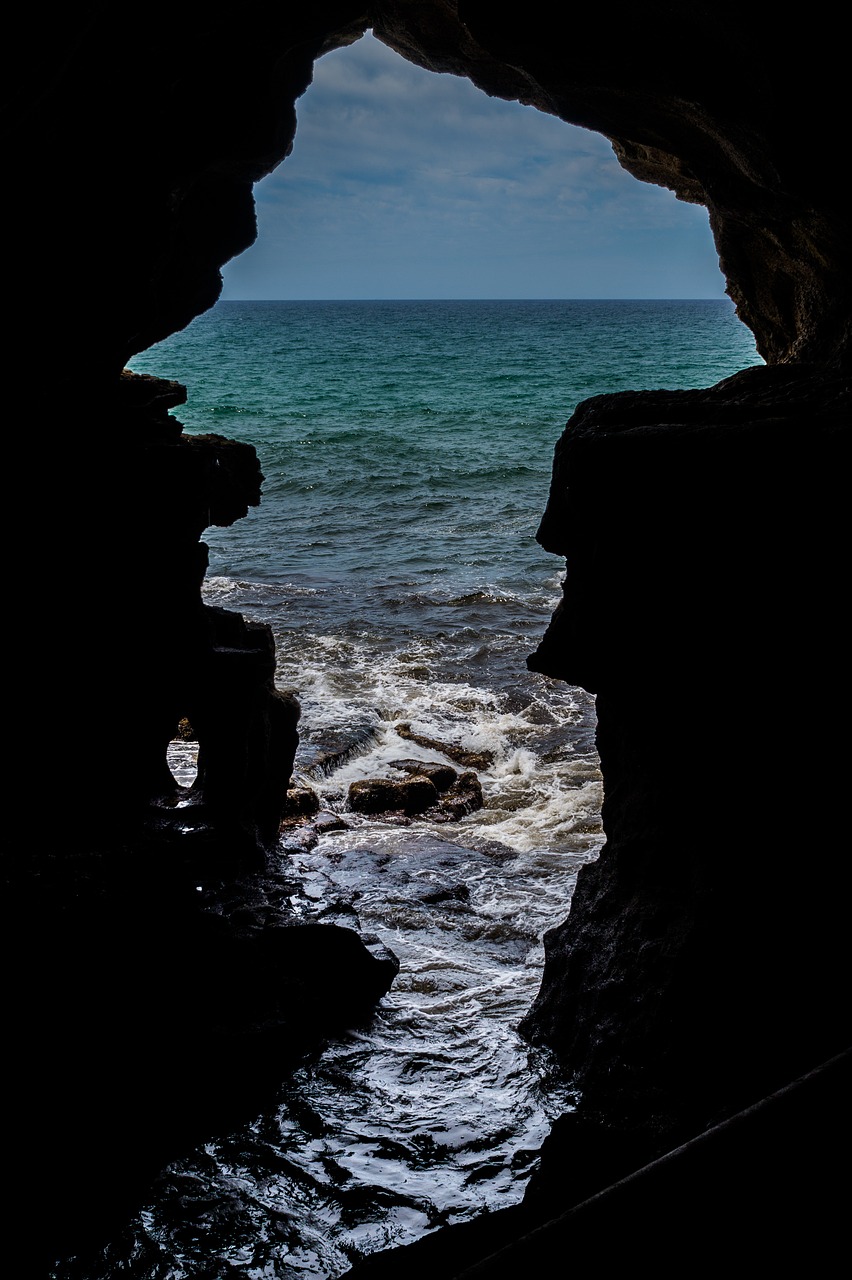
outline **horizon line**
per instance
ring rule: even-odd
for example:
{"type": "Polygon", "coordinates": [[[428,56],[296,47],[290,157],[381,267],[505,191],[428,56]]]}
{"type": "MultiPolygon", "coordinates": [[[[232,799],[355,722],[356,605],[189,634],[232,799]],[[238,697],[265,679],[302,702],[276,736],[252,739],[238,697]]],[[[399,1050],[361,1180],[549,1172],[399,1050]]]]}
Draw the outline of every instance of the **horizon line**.
{"type": "Polygon", "coordinates": [[[220,297],[215,305],[228,302],[382,302],[466,302],[470,301],[485,302],[563,302],[584,301],[607,302],[682,302],[706,301],[733,302],[727,295],[672,297],[654,296],[607,297],[591,296],[547,297],[379,297],[371,298],[362,297],[348,298],[319,297],[307,298],[224,298],[220,297]]]}

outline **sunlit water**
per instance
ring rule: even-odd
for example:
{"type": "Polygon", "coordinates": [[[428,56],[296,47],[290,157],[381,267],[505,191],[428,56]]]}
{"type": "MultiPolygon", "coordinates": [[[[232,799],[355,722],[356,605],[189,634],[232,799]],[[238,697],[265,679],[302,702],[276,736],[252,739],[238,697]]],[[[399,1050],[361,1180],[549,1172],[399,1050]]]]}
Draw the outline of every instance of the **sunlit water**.
{"type": "MultiPolygon", "coordinates": [[[[347,824],[312,841],[289,834],[280,860],[295,877],[294,911],[376,935],[400,960],[400,974],[372,1017],[283,1080],[277,1104],[240,1132],[217,1137],[164,1172],[143,1210],[102,1254],[62,1264],[55,1280],[336,1277],[367,1252],[520,1200],[553,1118],[575,1104],[570,1082],[515,1033],[541,982],[542,933],[565,917],[578,869],[599,852],[601,785],[594,745],[594,704],[589,694],[525,670],[559,595],[562,566],[538,547],[534,535],[547,498],[553,446],[578,401],[622,389],[707,386],[759,359],[728,302],[406,303],[225,303],[132,363],[134,368],[188,384],[189,404],[177,412],[189,431],[211,431],[255,444],[265,476],[263,505],[231,530],[211,529],[207,601],[270,623],[277,639],[279,687],[296,691],[303,711],[295,779],[318,791],[323,809],[347,824]],[[351,781],[394,774],[394,760],[447,758],[400,736],[399,725],[438,743],[482,753],[483,808],[456,822],[378,821],[350,813],[345,798],[351,781]]],[[[193,777],[193,744],[174,743],[172,767],[182,782],[193,777]]]]}

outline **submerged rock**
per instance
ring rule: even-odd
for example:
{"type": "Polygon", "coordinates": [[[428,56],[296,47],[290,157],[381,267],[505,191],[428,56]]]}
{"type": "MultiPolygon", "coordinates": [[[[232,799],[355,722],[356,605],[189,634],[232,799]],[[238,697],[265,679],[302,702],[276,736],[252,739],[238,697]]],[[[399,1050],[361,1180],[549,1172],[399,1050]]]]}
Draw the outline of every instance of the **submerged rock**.
{"type": "Polygon", "coordinates": [[[395,731],[400,737],[413,742],[427,749],[437,751],[466,768],[479,769],[487,769],[494,761],[495,757],[493,751],[476,752],[451,743],[446,743],[418,734],[412,730],[409,723],[397,723],[394,727],[395,731]]]}

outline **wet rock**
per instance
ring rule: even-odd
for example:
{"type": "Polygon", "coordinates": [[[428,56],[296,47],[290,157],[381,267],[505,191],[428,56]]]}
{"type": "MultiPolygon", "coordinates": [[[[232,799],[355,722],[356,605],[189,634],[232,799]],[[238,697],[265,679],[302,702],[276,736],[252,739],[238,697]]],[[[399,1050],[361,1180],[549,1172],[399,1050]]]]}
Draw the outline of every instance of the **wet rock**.
{"type": "Polygon", "coordinates": [[[205,632],[185,695],[185,716],[199,742],[197,775],[191,790],[205,802],[213,830],[218,830],[226,844],[235,825],[255,828],[260,854],[275,843],[298,744],[299,703],[293,695],[274,688],[275,648],[271,627],[250,621],[231,611],[205,605],[201,617],[205,632]]]}
{"type": "Polygon", "coordinates": [[[326,811],[317,814],[311,825],[316,832],[320,835],[338,831],[344,831],[349,829],[349,824],[338,814],[326,811]]]}
{"type": "Polygon", "coordinates": [[[444,903],[468,903],[470,898],[470,890],[466,884],[459,883],[454,885],[441,886],[422,895],[421,901],[429,905],[436,905],[444,903]]]}
{"type": "Polygon", "coordinates": [[[351,809],[359,813],[372,814],[400,812],[408,816],[425,812],[438,802],[439,793],[433,782],[422,776],[415,776],[399,781],[387,779],[369,779],[357,781],[351,784],[348,795],[348,802],[351,809]]]}
{"type": "Polygon", "coordinates": [[[296,818],[289,822],[282,823],[279,847],[284,854],[291,855],[310,851],[316,846],[321,836],[334,832],[349,830],[349,825],[339,814],[323,811],[311,819],[296,818]]]}
{"type": "Polygon", "coordinates": [[[412,730],[409,723],[399,723],[394,726],[395,731],[400,737],[413,742],[427,749],[437,751],[467,768],[478,769],[487,769],[493,762],[495,757],[493,752],[475,752],[451,743],[444,743],[416,733],[412,730]]]}
{"type": "Polygon", "coordinates": [[[476,773],[472,771],[465,771],[457,779],[451,788],[440,799],[439,810],[446,820],[458,820],[466,815],[483,807],[484,799],[481,784],[476,773]]]}
{"type": "Polygon", "coordinates": [[[314,776],[327,776],[356,756],[368,749],[376,741],[377,727],[374,721],[324,731],[322,746],[312,746],[304,743],[300,746],[299,765],[314,776]]]}
{"type": "Polygon", "coordinates": [[[317,845],[320,834],[313,823],[305,823],[282,828],[280,847],[281,851],[288,855],[296,854],[310,851],[317,845]]]}
{"type": "Polygon", "coordinates": [[[349,804],[352,809],[362,813],[412,816],[423,815],[436,822],[456,821],[483,806],[484,801],[481,784],[475,772],[469,770],[459,774],[451,766],[413,760],[394,761],[391,767],[407,773],[408,777],[403,780],[387,779],[371,779],[352,783],[349,792],[349,804]]]}
{"type": "Polygon", "coordinates": [[[282,826],[299,821],[318,813],[320,806],[319,796],[312,788],[305,786],[298,786],[287,789],[286,803],[282,819],[282,826]]]}
{"type": "Polygon", "coordinates": [[[335,897],[318,911],[317,918],[324,921],[330,920],[339,922],[343,920],[350,924],[358,925],[358,914],[353,902],[349,898],[335,897]]]}
{"type": "Polygon", "coordinates": [[[457,771],[451,766],[436,762],[426,762],[413,759],[404,759],[390,762],[391,768],[413,775],[424,776],[430,779],[440,793],[446,792],[457,781],[458,775],[457,771]]]}

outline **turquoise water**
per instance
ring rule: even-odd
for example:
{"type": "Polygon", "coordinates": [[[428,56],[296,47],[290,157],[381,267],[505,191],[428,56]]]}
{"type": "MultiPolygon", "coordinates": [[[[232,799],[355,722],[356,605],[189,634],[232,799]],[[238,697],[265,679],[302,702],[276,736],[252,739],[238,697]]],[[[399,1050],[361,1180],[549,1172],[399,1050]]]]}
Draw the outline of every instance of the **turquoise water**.
{"type": "MultiPolygon", "coordinates": [[[[599,853],[601,784],[594,744],[594,701],[587,693],[525,670],[560,593],[563,564],[537,547],[534,535],[547,498],[553,447],[578,401],[611,390],[706,387],[760,359],[728,302],[432,302],[223,303],[132,363],[133,369],[183,381],[190,399],[176,414],[190,432],[214,432],[256,445],[265,477],[262,505],[232,529],[211,529],[206,599],[271,623],[276,637],[279,685],[296,690],[303,709],[296,772],[345,828],[281,846],[280,859],[301,883],[293,909],[377,934],[400,958],[400,975],[369,1026],[328,1045],[320,1057],[284,1081],[276,1105],[238,1132],[216,1137],[165,1171],[142,1209],[103,1253],[63,1264],[54,1280],[202,1280],[336,1277],[369,1252],[519,1200],[553,1119],[576,1103],[570,1082],[514,1032],[539,988],[543,931],[565,918],[578,869],[599,853]],[[458,821],[398,823],[360,817],[346,807],[347,786],[361,777],[394,776],[394,760],[443,758],[396,732],[403,722],[435,743],[488,753],[479,774],[486,805],[458,821]]],[[[193,747],[175,743],[170,763],[180,781],[193,776],[193,747]]]]}
{"type": "Polygon", "coordinates": [[[256,445],[266,477],[262,507],[234,529],[210,535],[214,574],[282,582],[297,574],[373,589],[398,576],[441,597],[498,583],[513,591],[533,573],[551,568],[533,537],[546,498],[553,445],[578,401],[609,390],[708,386],[757,359],[750,333],[738,322],[728,300],[660,302],[225,302],[131,363],[134,369],[175,378],[188,386],[189,402],[178,414],[188,431],[215,431],[256,445]]]}

